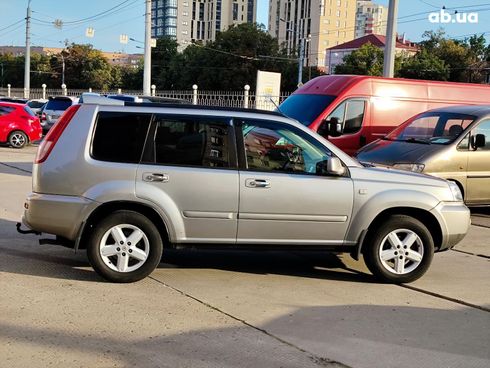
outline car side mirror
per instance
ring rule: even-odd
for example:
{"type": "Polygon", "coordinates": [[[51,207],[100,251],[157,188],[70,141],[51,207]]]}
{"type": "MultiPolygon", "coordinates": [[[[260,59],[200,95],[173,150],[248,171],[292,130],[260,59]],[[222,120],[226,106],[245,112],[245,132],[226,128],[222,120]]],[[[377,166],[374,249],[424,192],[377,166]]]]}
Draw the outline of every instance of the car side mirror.
{"type": "Polygon", "coordinates": [[[332,157],[328,159],[317,163],[316,168],[316,172],[318,175],[322,175],[343,176],[345,173],[345,168],[339,158],[335,157],[332,157]]]}
{"type": "Polygon", "coordinates": [[[483,134],[476,134],[476,136],[472,136],[472,147],[475,149],[485,147],[486,143],[485,135],[483,134]]]}
{"type": "Polygon", "coordinates": [[[318,129],[318,134],[325,136],[337,137],[342,135],[342,127],[337,117],[331,117],[330,119],[326,120],[324,120],[318,129]]]}

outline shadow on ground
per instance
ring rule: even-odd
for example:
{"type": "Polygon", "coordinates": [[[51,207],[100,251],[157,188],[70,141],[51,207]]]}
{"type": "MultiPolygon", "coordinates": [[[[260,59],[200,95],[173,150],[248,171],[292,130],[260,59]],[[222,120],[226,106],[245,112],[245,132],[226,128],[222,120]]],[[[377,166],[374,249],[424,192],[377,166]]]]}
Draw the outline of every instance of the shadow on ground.
{"type": "MultiPolygon", "coordinates": [[[[370,275],[353,272],[347,269],[340,257],[332,253],[320,252],[247,251],[231,250],[227,251],[205,250],[166,250],[158,268],[187,269],[197,268],[202,269],[216,269],[234,272],[240,272],[258,274],[274,274],[355,282],[371,282],[375,279],[370,275]]],[[[15,222],[0,219],[0,253],[11,256],[4,260],[0,259],[0,271],[65,279],[72,279],[86,281],[102,281],[91,268],[86,257],[85,250],[80,250],[75,254],[73,250],[54,245],[38,245],[39,236],[17,234],[15,227],[15,222]],[[42,266],[34,264],[33,261],[42,263],[42,266]]]]}

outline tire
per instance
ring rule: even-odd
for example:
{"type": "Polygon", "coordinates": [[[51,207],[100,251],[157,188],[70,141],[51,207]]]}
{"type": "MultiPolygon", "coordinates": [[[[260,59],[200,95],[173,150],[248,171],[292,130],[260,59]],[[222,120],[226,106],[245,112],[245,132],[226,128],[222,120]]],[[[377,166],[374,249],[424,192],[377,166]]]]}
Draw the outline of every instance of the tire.
{"type": "Polygon", "coordinates": [[[27,136],[24,132],[20,131],[14,131],[9,134],[8,141],[9,145],[13,148],[18,149],[24,148],[29,142],[29,140],[27,136]]]}
{"type": "Polygon", "coordinates": [[[109,215],[96,224],[87,244],[87,256],[92,266],[97,273],[108,281],[119,283],[126,283],[138,281],[149,275],[159,264],[162,256],[163,248],[162,239],[156,226],[145,216],[137,212],[132,211],[120,210],[109,215]]]}
{"type": "Polygon", "coordinates": [[[391,283],[408,283],[416,280],[422,276],[427,270],[431,264],[434,252],[434,242],[431,234],[425,225],[418,220],[412,217],[403,215],[393,215],[386,220],[386,222],[377,229],[367,239],[363,253],[366,265],[371,272],[379,279],[384,282],[391,283]]]}

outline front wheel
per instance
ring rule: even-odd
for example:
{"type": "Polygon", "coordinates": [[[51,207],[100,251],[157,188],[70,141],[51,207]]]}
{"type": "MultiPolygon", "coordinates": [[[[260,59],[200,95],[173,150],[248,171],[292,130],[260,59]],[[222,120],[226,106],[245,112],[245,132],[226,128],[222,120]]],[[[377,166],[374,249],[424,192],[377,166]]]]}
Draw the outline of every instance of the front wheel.
{"type": "Polygon", "coordinates": [[[149,275],[158,265],[161,259],[163,248],[162,240],[157,228],[147,217],[137,212],[121,210],[117,211],[103,219],[96,225],[87,245],[87,255],[90,262],[95,271],[104,278],[113,282],[124,283],[138,281],[149,275]]]}
{"type": "Polygon", "coordinates": [[[402,215],[393,215],[378,229],[367,238],[366,246],[363,253],[366,264],[368,268],[376,277],[385,282],[394,283],[406,283],[414,281],[421,277],[428,269],[432,261],[434,250],[434,243],[431,234],[425,225],[413,217],[402,215]]]}
{"type": "Polygon", "coordinates": [[[9,145],[14,148],[19,149],[24,148],[28,143],[28,138],[26,134],[24,132],[20,131],[15,131],[11,133],[10,134],[8,138],[9,145]]]}

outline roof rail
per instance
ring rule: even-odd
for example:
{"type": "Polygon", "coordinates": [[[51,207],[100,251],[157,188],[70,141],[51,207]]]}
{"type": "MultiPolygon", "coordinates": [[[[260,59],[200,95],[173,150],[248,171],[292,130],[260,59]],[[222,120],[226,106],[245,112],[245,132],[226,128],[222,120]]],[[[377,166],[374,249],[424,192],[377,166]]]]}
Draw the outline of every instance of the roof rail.
{"type": "Polygon", "coordinates": [[[83,95],[83,104],[92,104],[105,105],[120,106],[124,106],[124,101],[113,99],[103,96],[92,95],[86,94],[88,95],[83,95]]]}

